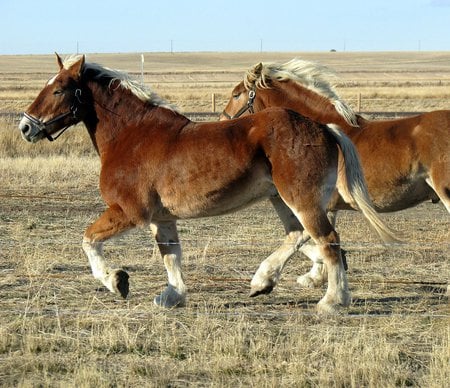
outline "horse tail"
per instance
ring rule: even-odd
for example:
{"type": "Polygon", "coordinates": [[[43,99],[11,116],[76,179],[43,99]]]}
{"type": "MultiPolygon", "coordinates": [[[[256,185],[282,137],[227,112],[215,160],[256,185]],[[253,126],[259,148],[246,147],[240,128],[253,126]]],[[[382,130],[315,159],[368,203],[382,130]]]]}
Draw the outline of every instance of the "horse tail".
{"type": "Polygon", "coordinates": [[[367,185],[363,173],[359,157],[356,148],[352,142],[340,129],[340,127],[334,124],[328,124],[328,128],[330,133],[335,139],[339,146],[343,155],[345,168],[346,184],[346,190],[350,195],[356,205],[384,242],[397,242],[401,241],[395,235],[399,232],[395,232],[384,223],[375,210],[369,195],[367,185]]]}

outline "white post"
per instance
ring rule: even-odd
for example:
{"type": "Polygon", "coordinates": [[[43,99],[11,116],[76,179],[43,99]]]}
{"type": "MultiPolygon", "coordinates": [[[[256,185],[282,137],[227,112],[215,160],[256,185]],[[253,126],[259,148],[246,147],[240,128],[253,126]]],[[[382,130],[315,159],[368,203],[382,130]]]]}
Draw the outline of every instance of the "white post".
{"type": "Polygon", "coordinates": [[[144,54],[141,54],[141,83],[144,84],[144,54]]]}

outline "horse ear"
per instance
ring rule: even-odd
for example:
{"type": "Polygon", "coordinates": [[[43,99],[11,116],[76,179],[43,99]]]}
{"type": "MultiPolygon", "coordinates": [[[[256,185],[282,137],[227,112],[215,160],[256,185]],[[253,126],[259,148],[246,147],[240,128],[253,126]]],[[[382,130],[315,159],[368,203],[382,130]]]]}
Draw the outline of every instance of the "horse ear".
{"type": "Polygon", "coordinates": [[[56,58],[57,58],[57,62],[61,71],[63,68],[63,62],[60,56],[55,52],[56,58]]]}
{"type": "Polygon", "coordinates": [[[68,69],[71,74],[72,77],[77,80],[80,78],[85,62],[85,55],[82,55],[80,59],[73,63],[68,69]]]}
{"type": "Polygon", "coordinates": [[[263,64],[262,63],[258,63],[260,64],[255,65],[253,70],[254,70],[255,75],[258,76],[261,74],[263,68],[263,64]]]}

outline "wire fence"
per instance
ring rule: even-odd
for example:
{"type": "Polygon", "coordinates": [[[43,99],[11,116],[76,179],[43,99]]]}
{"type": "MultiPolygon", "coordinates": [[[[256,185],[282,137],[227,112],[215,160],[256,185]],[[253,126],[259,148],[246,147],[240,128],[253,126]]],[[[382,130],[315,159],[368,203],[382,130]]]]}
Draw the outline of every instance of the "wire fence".
{"type": "MultiPolygon", "coordinates": [[[[372,119],[395,118],[399,118],[404,117],[415,115],[423,113],[422,111],[363,111],[359,113],[368,117],[372,119]]],[[[217,121],[221,112],[211,111],[207,112],[201,111],[193,112],[195,111],[191,111],[182,113],[192,121],[217,121]]],[[[7,111],[5,112],[0,112],[0,120],[11,122],[15,124],[19,123],[22,117],[22,113],[18,112],[7,111]]]]}

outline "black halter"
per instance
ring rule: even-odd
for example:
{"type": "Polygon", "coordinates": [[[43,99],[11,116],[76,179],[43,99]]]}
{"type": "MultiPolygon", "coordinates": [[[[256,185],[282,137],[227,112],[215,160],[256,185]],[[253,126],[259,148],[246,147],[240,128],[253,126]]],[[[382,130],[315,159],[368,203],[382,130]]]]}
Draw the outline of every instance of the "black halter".
{"type": "Polygon", "coordinates": [[[25,112],[24,115],[27,119],[31,121],[34,125],[38,127],[40,132],[43,133],[46,138],[50,141],[54,141],[66,131],[72,124],[66,126],[54,137],[48,133],[47,128],[53,124],[67,117],[67,116],[71,116],[75,119],[78,119],[77,112],[78,112],[78,108],[82,103],[81,98],[80,100],[81,94],[81,89],[76,89],[75,92],[76,101],[72,104],[68,112],[63,113],[53,118],[48,121],[44,122],[30,115],[25,112]]]}
{"type": "Polygon", "coordinates": [[[248,95],[249,97],[247,104],[242,107],[235,115],[231,116],[224,110],[223,110],[222,114],[228,119],[232,119],[240,117],[243,114],[247,111],[249,111],[252,115],[254,112],[253,105],[255,97],[256,97],[256,93],[254,90],[250,90],[248,95]]]}

